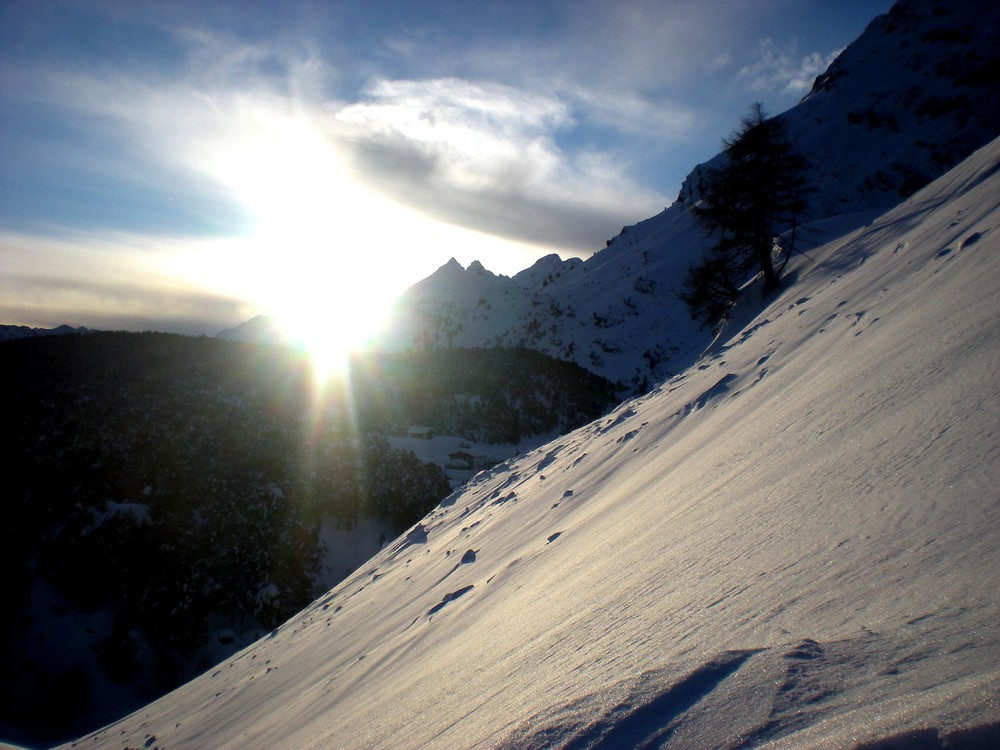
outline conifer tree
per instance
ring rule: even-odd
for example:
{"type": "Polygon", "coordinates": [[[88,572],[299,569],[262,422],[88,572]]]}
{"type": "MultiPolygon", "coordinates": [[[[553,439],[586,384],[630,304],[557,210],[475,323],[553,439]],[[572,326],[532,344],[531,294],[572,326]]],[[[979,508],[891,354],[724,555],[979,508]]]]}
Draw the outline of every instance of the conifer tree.
{"type": "Polygon", "coordinates": [[[808,164],[796,150],[781,121],[767,116],[760,103],[755,103],[735,133],[723,142],[723,164],[705,175],[699,204],[693,209],[699,222],[715,240],[704,262],[689,268],[680,297],[688,304],[693,318],[717,326],[724,320],[741,284],[756,273],[763,277],[765,292],[775,289],[780,284],[780,275],[792,251],[799,222],[808,207],[808,164]],[[776,267],[774,260],[776,251],[780,260],[776,267]]]}

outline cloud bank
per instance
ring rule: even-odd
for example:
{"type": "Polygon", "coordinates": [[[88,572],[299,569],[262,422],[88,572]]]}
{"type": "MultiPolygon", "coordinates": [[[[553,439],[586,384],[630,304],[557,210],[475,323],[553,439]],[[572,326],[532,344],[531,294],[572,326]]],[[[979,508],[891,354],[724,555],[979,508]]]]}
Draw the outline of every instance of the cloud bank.
{"type": "Polygon", "coordinates": [[[51,329],[65,323],[112,330],[163,330],[191,334],[214,333],[220,320],[243,321],[253,314],[254,307],[244,300],[226,295],[217,289],[200,287],[187,278],[169,272],[167,259],[178,249],[175,241],[156,243],[143,236],[92,237],[87,235],[54,237],[0,233],[0,321],[51,329]]]}
{"type": "Polygon", "coordinates": [[[369,88],[363,99],[334,113],[331,131],[362,179],[400,200],[445,221],[492,234],[567,250],[594,249],[594,239],[639,212],[662,208],[663,196],[634,184],[614,157],[586,147],[570,154],[558,145],[560,133],[574,128],[576,121],[571,103],[555,96],[528,92],[510,86],[453,79],[381,80],[369,88]]]}
{"type": "Polygon", "coordinates": [[[741,68],[739,72],[739,78],[747,82],[751,90],[763,94],[776,92],[788,95],[803,96],[810,90],[816,77],[825,71],[843,49],[838,49],[824,55],[819,52],[812,52],[797,58],[797,43],[792,42],[780,48],[771,38],[764,38],[758,44],[756,61],[741,68]]]}

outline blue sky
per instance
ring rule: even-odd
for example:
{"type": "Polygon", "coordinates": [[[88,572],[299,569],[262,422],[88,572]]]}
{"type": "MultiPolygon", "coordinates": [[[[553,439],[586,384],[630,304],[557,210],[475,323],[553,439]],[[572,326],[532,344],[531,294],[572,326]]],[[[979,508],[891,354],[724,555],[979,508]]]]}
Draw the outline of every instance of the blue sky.
{"type": "Polygon", "coordinates": [[[892,4],[886,0],[828,2],[780,0],[461,2],[344,1],[227,2],[0,0],[0,322],[38,326],[69,325],[211,333],[264,311],[301,327],[320,321],[346,343],[378,318],[394,296],[453,257],[511,275],[549,252],[586,257],[620,230],[672,204],[687,171],[712,156],[754,100],[775,114],[795,104],[835,54],[892,4]]]}

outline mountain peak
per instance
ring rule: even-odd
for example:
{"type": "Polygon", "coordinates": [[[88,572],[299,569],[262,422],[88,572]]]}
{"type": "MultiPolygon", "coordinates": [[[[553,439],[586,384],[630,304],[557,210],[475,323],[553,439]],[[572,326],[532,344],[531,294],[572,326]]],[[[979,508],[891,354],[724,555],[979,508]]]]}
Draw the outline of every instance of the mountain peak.
{"type": "Polygon", "coordinates": [[[483,275],[495,276],[496,275],[486,269],[479,260],[474,260],[470,265],[467,270],[467,272],[471,272],[483,275]]]}
{"type": "Polygon", "coordinates": [[[74,327],[67,324],[62,324],[54,328],[49,329],[17,325],[0,325],[0,341],[4,341],[39,336],[43,336],[73,334],[84,334],[92,331],[85,327],[74,327]]]}

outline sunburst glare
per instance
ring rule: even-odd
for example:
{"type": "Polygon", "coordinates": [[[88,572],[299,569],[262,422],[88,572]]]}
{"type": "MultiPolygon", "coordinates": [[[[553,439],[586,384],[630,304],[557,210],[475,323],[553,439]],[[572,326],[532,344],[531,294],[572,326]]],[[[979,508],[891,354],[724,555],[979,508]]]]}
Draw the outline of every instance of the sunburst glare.
{"type": "Polygon", "coordinates": [[[366,257],[364,228],[379,225],[386,214],[386,205],[360,187],[317,123],[303,114],[259,109],[253,112],[253,128],[220,150],[214,169],[227,181],[253,218],[253,236],[247,240],[242,290],[282,326],[289,340],[303,347],[311,357],[316,375],[322,381],[343,368],[348,352],[361,346],[379,327],[394,296],[401,290],[391,274],[376,276],[366,257]]]}
{"type": "Polygon", "coordinates": [[[201,168],[230,191],[250,219],[246,236],[205,243],[173,253],[168,265],[173,273],[235,298],[248,301],[279,324],[288,340],[308,351],[318,380],[324,381],[342,369],[350,352],[364,347],[381,329],[398,294],[454,255],[467,264],[479,258],[488,268],[511,262],[521,268],[546,251],[538,246],[496,237],[436,220],[371,189],[338,150],[331,119],[322,111],[296,106],[283,98],[248,98],[227,106],[234,114],[217,137],[204,145],[201,168]]]}

